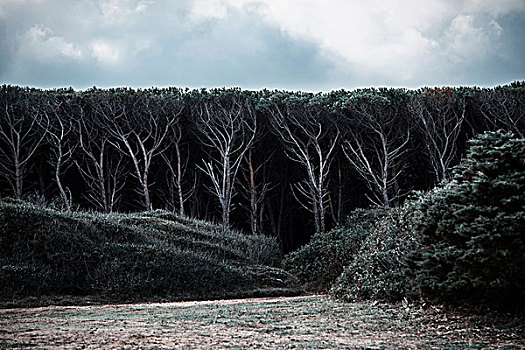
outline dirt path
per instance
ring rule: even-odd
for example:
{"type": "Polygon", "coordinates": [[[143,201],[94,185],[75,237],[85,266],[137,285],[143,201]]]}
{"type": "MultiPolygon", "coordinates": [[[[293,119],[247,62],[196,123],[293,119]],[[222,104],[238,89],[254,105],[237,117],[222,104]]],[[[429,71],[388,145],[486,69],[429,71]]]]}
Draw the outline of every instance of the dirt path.
{"type": "Polygon", "coordinates": [[[305,297],[268,298],[218,301],[69,307],[49,307],[25,309],[0,309],[0,348],[19,349],[27,348],[48,349],[123,349],[277,349],[300,348],[314,349],[341,348],[366,348],[371,349],[388,348],[471,349],[490,348],[525,349],[523,326],[485,327],[479,319],[457,314],[447,314],[437,309],[424,310],[406,305],[393,305],[377,303],[358,303],[346,304],[335,302],[324,296],[309,296],[305,297]]]}

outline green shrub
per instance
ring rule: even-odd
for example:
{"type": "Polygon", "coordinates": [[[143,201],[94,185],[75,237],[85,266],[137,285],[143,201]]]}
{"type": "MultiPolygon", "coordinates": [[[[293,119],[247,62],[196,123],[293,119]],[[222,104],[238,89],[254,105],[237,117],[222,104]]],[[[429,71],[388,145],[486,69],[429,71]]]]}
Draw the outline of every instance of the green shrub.
{"type": "Polygon", "coordinates": [[[453,169],[451,180],[443,183],[428,193],[419,193],[400,209],[393,209],[380,215],[363,215],[364,211],[355,211],[347,224],[326,234],[315,235],[310,243],[285,258],[284,266],[303,280],[323,288],[331,287],[331,296],[348,301],[363,299],[399,300],[403,298],[421,298],[456,304],[461,303],[474,305],[487,304],[516,309],[525,309],[525,139],[518,139],[506,132],[488,132],[470,141],[467,155],[460,165],[453,169]],[[374,225],[374,218],[380,220],[374,225]]]}
{"type": "Polygon", "coordinates": [[[401,209],[390,209],[373,228],[365,238],[351,263],[345,269],[332,286],[330,294],[339,299],[346,301],[369,299],[378,299],[390,301],[397,301],[407,296],[410,288],[410,276],[408,272],[406,259],[407,255],[419,248],[419,236],[413,231],[409,217],[410,211],[405,207],[401,209]]]}
{"type": "Polygon", "coordinates": [[[411,265],[414,273],[413,292],[427,298],[448,302],[477,304],[484,303],[509,307],[525,307],[525,222],[525,139],[515,139],[511,134],[502,132],[489,132],[471,140],[466,158],[460,165],[454,168],[452,180],[438,187],[415,202],[413,220],[416,228],[423,236],[423,248],[411,257],[411,265]]]}
{"type": "Polygon", "coordinates": [[[348,266],[353,260],[363,241],[370,233],[378,220],[387,213],[382,209],[372,209],[371,210],[357,209],[351,213],[344,224],[326,233],[317,233],[311,238],[310,242],[299,249],[285,256],[282,266],[308,285],[309,289],[320,291],[324,291],[328,290],[336,279],[342,272],[345,266],[348,266]]]}
{"type": "Polygon", "coordinates": [[[277,242],[274,238],[254,235],[249,236],[226,230],[219,226],[177,217],[170,213],[161,211],[130,214],[68,213],[16,201],[0,201],[0,301],[54,295],[97,296],[113,300],[125,300],[158,297],[178,299],[245,296],[255,293],[298,293],[297,280],[287,272],[264,265],[276,264],[280,255],[277,242]]]}

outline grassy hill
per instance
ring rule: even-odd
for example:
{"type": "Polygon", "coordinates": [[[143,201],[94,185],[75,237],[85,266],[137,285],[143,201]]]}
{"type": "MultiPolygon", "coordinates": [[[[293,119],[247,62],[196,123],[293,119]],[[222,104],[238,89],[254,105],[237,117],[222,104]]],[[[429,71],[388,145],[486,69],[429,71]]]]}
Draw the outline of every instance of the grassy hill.
{"type": "Polygon", "coordinates": [[[20,202],[0,200],[0,302],[4,305],[17,305],[22,300],[33,300],[32,305],[65,296],[88,298],[105,301],[158,300],[175,300],[242,297],[249,296],[290,295],[299,293],[296,280],[293,276],[275,266],[281,259],[276,239],[269,237],[248,235],[224,229],[222,226],[178,216],[166,211],[158,211],[127,214],[116,213],[108,214],[77,212],[68,213],[20,202]]]}

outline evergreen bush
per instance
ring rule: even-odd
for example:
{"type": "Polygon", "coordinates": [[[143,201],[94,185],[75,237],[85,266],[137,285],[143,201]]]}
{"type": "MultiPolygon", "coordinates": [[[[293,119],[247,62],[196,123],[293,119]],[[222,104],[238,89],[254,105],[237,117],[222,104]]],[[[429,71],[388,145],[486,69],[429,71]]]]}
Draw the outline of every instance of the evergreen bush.
{"type": "Polygon", "coordinates": [[[391,301],[399,301],[410,293],[410,276],[407,270],[407,262],[406,257],[411,253],[419,248],[419,236],[413,231],[410,219],[410,211],[408,207],[398,209],[390,209],[373,228],[366,237],[352,262],[348,265],[337,279],[330,290],[330,294],[336,298],[346,301],[350,301],[370,299],[377,299],[391,301]]]}
{"type": "Polygon", "coordinates": [[[421,250],[411,256],[410,260],[413,276],[412,292],[426,298],[455,303],[490,304],[502,307],[525,308],[525,290],[525,139],[514,138],[512,134],[500,131],[486,133],[470,141],[466,158],[454,169],[452,180],[439,186],[413,203],[414,209],[413,217],[414,227],[423,237],[421,250]]]}
{"type": "Polygon", "coordinates": [[[363,241],[372,231],[377,221],[381,219],[387,212],[383,209],[379,208],[377,209],[356,209],[349,215],[344,224],[326,233],[317,233],[311,238],[310,242],[299,249],[287,255],[283,260],[283,267],[301,280],[306,283],[309,289],[319,291],[327,291],[342,272],[353,260],[363,241]]]}

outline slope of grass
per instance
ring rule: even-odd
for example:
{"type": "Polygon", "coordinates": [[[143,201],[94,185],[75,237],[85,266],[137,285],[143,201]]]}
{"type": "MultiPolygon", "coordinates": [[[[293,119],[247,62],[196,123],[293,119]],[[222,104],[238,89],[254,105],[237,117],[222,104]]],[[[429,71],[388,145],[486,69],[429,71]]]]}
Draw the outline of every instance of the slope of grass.
{"type": "Polygon", "coordinates": [[[278,243],[273,238],[262,236],[248,236],[207,222],[178,217],[170,212],[158,211],[128,214],[107,214],[78,212],[68,213],[24,203],[9,201],[0,201],[0,299],[3,303],[30,297],[41,299],[51,296],[90,296],[99,299],[115,301],[166,299],[173,300],[293,294],[298,292],[295,277],[273,266],[280,260],[278,243]]]}

